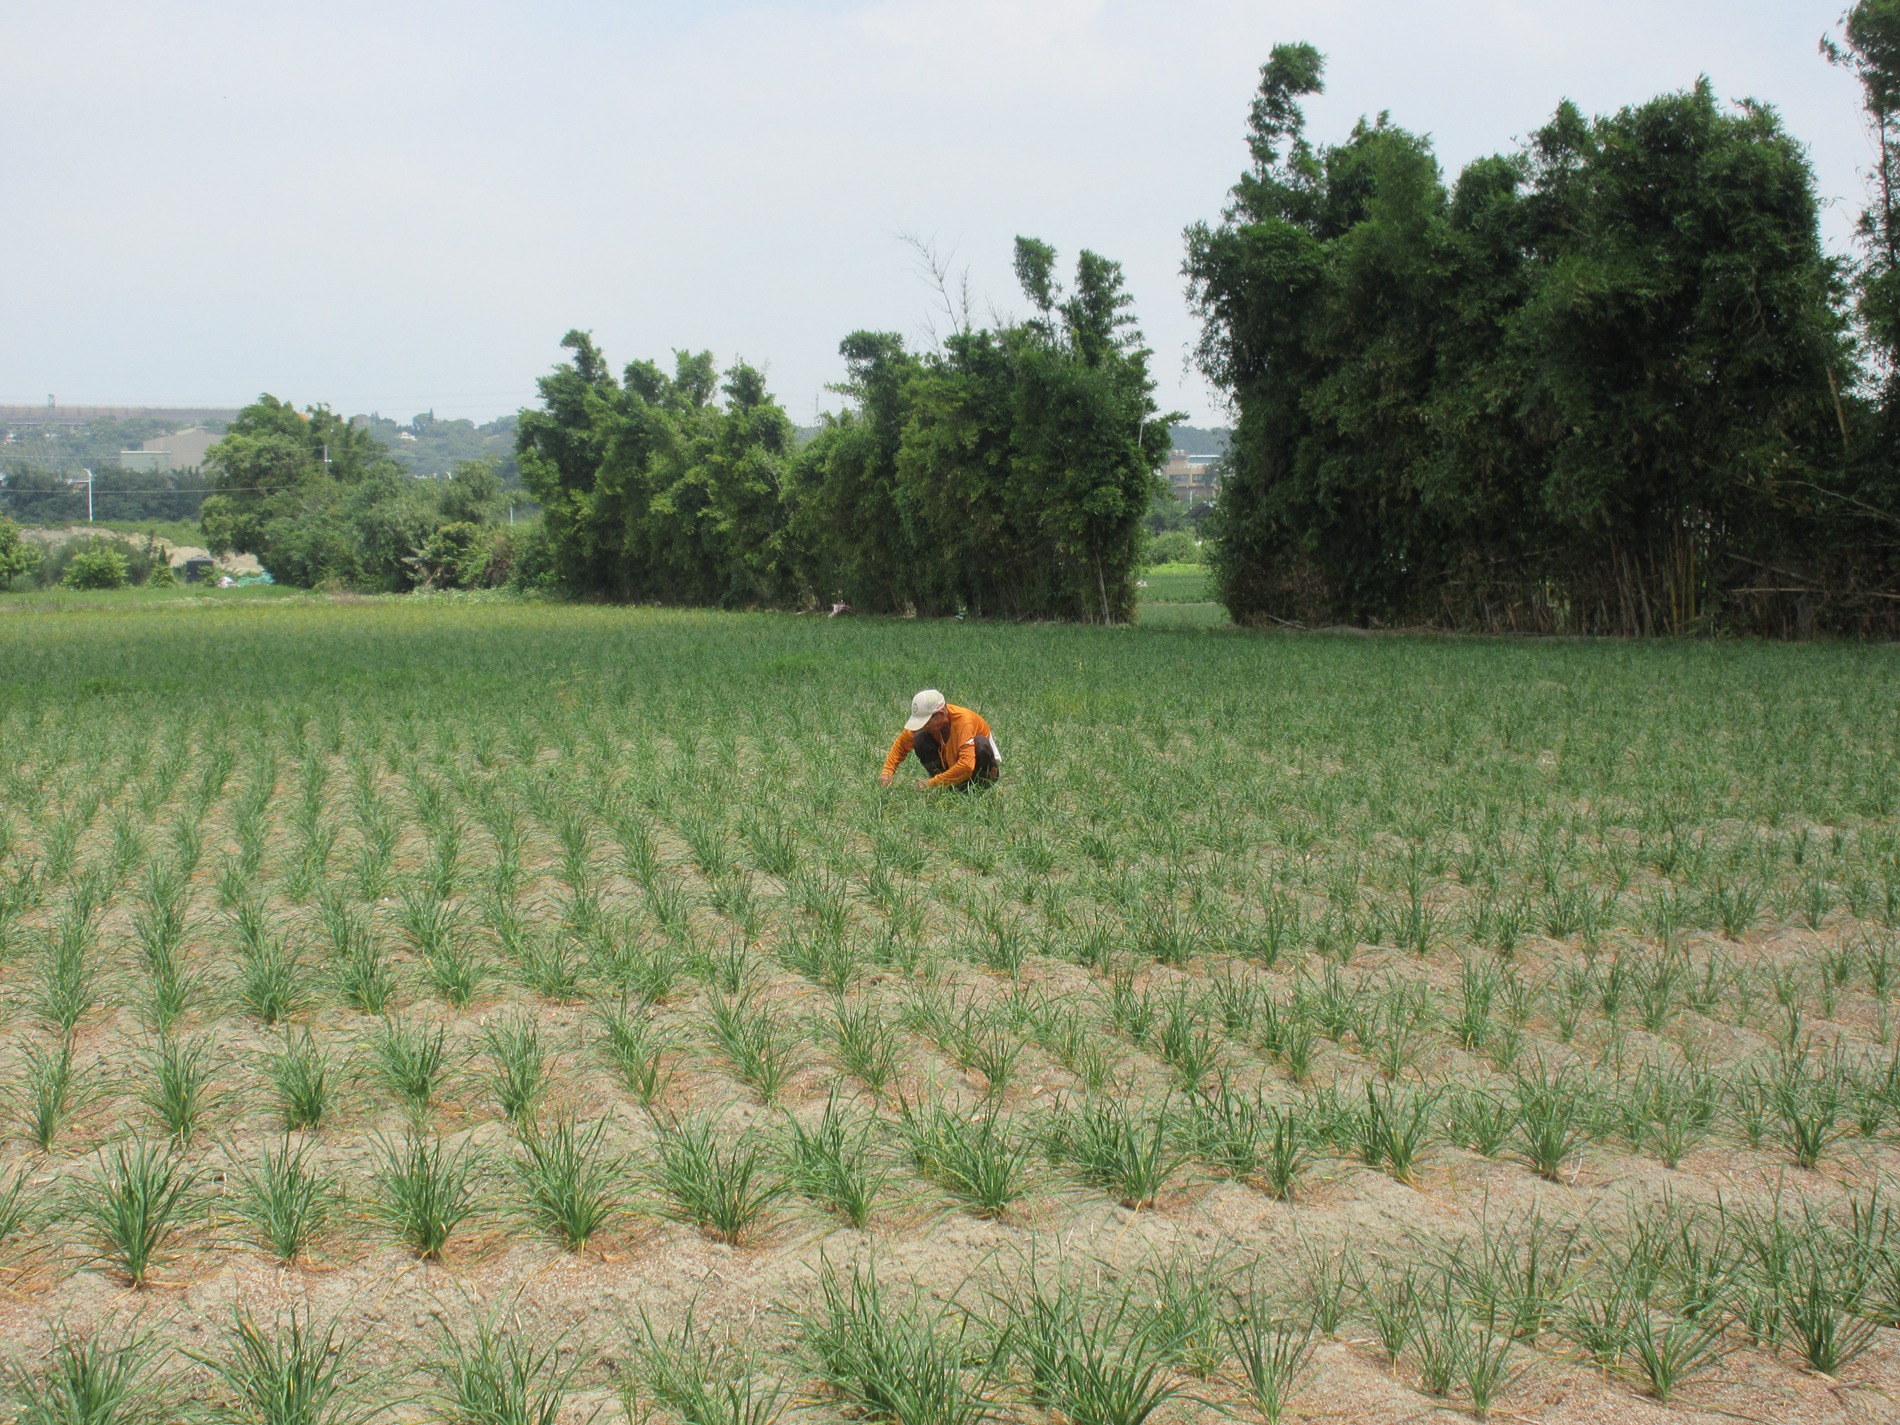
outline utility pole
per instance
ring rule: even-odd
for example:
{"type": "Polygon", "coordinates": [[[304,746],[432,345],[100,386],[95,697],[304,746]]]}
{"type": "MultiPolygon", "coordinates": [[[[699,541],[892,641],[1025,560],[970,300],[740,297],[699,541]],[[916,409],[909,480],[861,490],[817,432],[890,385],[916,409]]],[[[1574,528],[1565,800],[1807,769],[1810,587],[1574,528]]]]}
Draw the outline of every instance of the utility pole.
{"type": "Polygon", "coordinates": [[[94,519],[93,486],[93,471],[89,468],[85,470],[87,493],[87,502],[88,508],[87,523],[92,523],[94,519]]]}

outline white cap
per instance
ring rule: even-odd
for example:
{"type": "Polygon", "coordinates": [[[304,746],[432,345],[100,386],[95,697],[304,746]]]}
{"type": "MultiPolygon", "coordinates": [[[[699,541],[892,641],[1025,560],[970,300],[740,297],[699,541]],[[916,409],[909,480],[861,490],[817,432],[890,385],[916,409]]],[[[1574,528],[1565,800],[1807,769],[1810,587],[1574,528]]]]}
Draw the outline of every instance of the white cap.
{"type": "Polygon", "coordinates": [[[942,692],[932,689],[926,689],[917,693],[912,700],[910,717],[905,724],[905,730],[915,733],[922,729],[929,719],[946,706],[946,700],[942,692]]]}

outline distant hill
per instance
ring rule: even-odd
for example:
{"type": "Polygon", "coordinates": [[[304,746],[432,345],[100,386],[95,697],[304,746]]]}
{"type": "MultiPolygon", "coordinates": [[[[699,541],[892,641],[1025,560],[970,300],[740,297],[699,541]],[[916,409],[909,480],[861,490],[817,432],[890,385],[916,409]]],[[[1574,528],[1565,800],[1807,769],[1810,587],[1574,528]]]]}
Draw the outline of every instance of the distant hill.
{"type": "Polygon", "coordinates": [[[366,428],[412,476],[447,476],[460,462],[484,459],[492,461],[504,486],[519,486],[520,477],[514,449],[516,416],[510,415],[479,425],[465,419],[443,420],[426,411],[404,425],[375,413],[351,417],[352,423],[366,428]]]}
{"type": "Polygon", "coordinates": [[[1178,425],[1171,428],[1173,446],[1191,455],[1225,455],[1232,433],[1228,428],[1202,428],[1186,425],[1178,425]]]}

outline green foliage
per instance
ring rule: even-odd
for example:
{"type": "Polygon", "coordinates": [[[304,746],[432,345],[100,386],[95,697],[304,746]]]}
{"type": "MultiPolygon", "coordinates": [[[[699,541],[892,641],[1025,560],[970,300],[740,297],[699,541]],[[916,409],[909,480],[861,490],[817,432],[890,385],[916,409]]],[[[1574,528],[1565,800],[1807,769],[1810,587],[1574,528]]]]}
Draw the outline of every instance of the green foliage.
{"type": "Polygon", "coordinates": [[[1263,1294],[1257,1294],[1248,1300],[1246,1309],[1224,1324],[1235,1367],[1235,1381],[1267,1425],[1279,1425],[1292,1395],[1297,1391],[1305,1374],[1315,1346],[1313,1322],[1277,1319],[1263,1294]]]}
{"type": "Polygon", "coordinates": [[[40,562],[40,552],[36,546],[21,539],[19,527],[14,521],[4,516],[0,516],[0,591],[4,591],[16,580],[32,572],[40,562]]]}
{"type": "Polygon", "coordinates": [[[489,1026],[484,1035],[485,1049],[490,1062],[488,1081],[491,1092],[506,1118],[517,1125],[529,1121],[549,1082],[549,1067],[537,1025],[533,1020],[522,1017],[500,1021],[489,1026]]]}
{"type": "Polygon", "coordinates": [[[375,1144],[373,1175],[378,1192],[371,1204],[373,1212],[422,1260],[438,1260],[455,1228],[475,1210],[473,1177],[478,1163],[474,1146],[467,1142],[454,1149],[412,1127],[400,1141],[380,1137],[375,1144]]]}
{"type": "Polygon", "coordinates": [[[1235,187],[1228,220],[1189,229],[1187,275],[1205,326],[1199,362],[1240,407],[1227,480],[1213,523],[1222,596],[1236,618],[1427,620],[1496,627],[1636,632],[1681,631],[1721,622],[1790,627],[1798,608],[1760,572],[1792,563],[1816,570],[1793,581],[1823,588],[1816,560],[1827,544],[1826,492],[1839,489],[1844,429],[1831,382],[1852,380],[1833,267],[1820,248],[1812,173],[1802,151],[1765,106],[1720,107],[1707,83],[1592,121],[1566,103],[1521,153],[1472,162],[1448,191],[1426,140],[1381,119],[1358,124],[1344,144],[1316,147],[1305,138],[1299,100],[1321,90],[1322,60],[1309,46],[1279,46],[1264,71],[1251,122],[1254,165],[1235,187]]]}
{"type": "Polygon", "coordinates": [[[588,1128],[580,1127],[571,1115],[562,1114],[549,1125],[529,1124],[521,1132],[522,1157],[513,1162],[525,1215],[570,1251],[582,1251],[590,1238],[615,1216],[621,1206],[617,1185],[625,1177],[625,1165],[619,1156],[603,1150],[602,1141],[608,1123],[603,1119],[588,1128]]]}
{"type": "Polygon", "coordinates": [[[621,1396],[630,1417],[640,1409],[637,1390],[640,1386],[687,1425],[774,1425],[791,1404],[786,1387],[754,1372],[752,1349],[723,1340],[698,1319],[696,1305],[689,1304],[676,1327],[663,1333],[642,1310],[636,1343],[640,1369],[622,1383],[621,1396]]]}
{"type": "Polygon", "coordinates": [[[1894,0],[1860,0],[1844,14],[1842,42],[1823,40],[1823,52],[1831,61],[1847,68],[1862,85],[1865,111],[1877,149],[1872,171],[1870,201],[1858,219],[1863,258],[1855,274],[1858,312],[1876,349],[1887,359],[1889,388],[1886,396],[1889,418],[1892,413],[1893,357],[1900,349],[1900,4],[1894,0]]]}
{"type": "Polygon", "coordinates": [[[346,1334],[335,1320],[320,1324],[307,1308],[300,1312],[294,1305],[267,1325],[260,1324],[246,1307],[235,1307],[220,1352],[192,1356],[209,1370],[221,1391],[214,1418],[237,1425],[359,1425],[383,1413],[386,1407],[363,1402],[361,1377],[354,1369],[354,1358],[363,1338],[346,1334]]]}
{"type": "Polygon", "coordinates": [[[525,484],[544,508],[543,529],[553,567],[568,588],[620,598],[732,605],[783,602],[787,586],[783,485],[794,437],[790,419],[767,392],[761,372],[738,362],[719,380],[711,352],[679,352],[671,375],[651,362],[633,362],[618,381],[588,334],[572,330],[562,341],[574,357],[539,383],[543,407],[520,414],[517,447],[525,484]]]}
{"type": "Polygon", "coordinates": [[[1057,1112],[1048,1131],[1047,1148],[1052,1162],[1069,1166],[1080,1179],[1106,1190],[1123,1206],[1132,1209],[1153,1206],[1175,1170],[1184,1162],[1188,1154],[1174,1143],[1168,1127],[1169,1107],[1165,1102],[1157,1112],[1145,1116],[1132,1113],[1120,1099],[1107,1096],[1087,1099],[1057,1112]]]}
{"type": "Polygon", "coordinates": [[[564,1362],[560,1340],[542,1341],[503,1304],[475,1320],[466,1336],[445,1323],[441,1330],[441,1347],[435,1367],[441,1418],[449,1425],[556,1425],[585,1357],[572,1351],[564,1362]]]}
{"type": "Polygon", "coordinates": [[[446,1026],[438,1024],[431,1027],[411,1021],[384,1017],[370,1040],[372,1068],[385,1087],[405,1102],[418,1117],[428,1111],[448,1072],[449,1060],[446,1026]]]}
{"type": "Polygon", "coordinates": [[[145,1287],[151,1271],[188,1208],[196,1182],[196,1173],[168,1148],[137,1139],[103,1153],[97,1178],[77,1188],[73,1211],[93,1240],[96,1259],[114,1267],[134,1289],[145,1287]]]}
{"type": "Polygon", "coordinates": [[[1205,562],[1203,547],[1194,534],[1186,530],[1174,530],[1154,536],[1146,543],[1144,565],[1179,564],[1197,565],[1205,562]]]}
{"type": "Polygon", "coordinates": [[[169,1383],[154,1374],[161,1348],[149,1333],[112,1337],[97,1331],[85,1335],[60,1324],[52,1328],[50,1354],[36,1370],[13,1369],[8,1372],[9,1393],[17,1403],[19,1425],[158,1425],[175,1418],[169,1383]]]}
{"type": "Polygon", "coordinates": [[[91,475],[91,525],[136,526],[140,532],[153,525],[186,525],[193,530],[202,500],[202,475],[196,470],[155,471],[114,468],[119,446],[99,451],[100,437],[109,424],[71,428],[60,438],[45,430],[20,432],[24,439],[8,443],[7,452],[0,455],[0,507],[22,522],[49,528],[88,522],[87,469],[91,475]]]}
{"type": "MultiPolygon", "coordinates": [[[[598,1301],[563,1361],[586,1360],[576,1419],[614,1394],[687,1425],[755,1425],[823,1390],[853,1415],[1128,1418],[1178,1381],[1152,1425],[1219,1404],[1255,1419],[1297,1413],[1308,1347],[1336,1365],[1375,1335],[1399,1382],[1473,1415],[1512,1409],[1516,1371],[1586,1353],[1621,1378],[1693,1398],[1704,1346],[1740,1352],[1721,1401],[1760,1416],[1761,1382],[1799,1367],[1884,1386],[1900,1283],[1889,1157],[1900,1087],[1894,1040],[1900,742],[1890,650],[1856,646],[1247,636],[1000,623],[981,629],[981,706],[1033,727],[1030,774],[1000,801],[896,799],[873,785],[888,718],[864,689],[970,631],[942,625],[545,604],[396,600],[281,602],[213,613],[180,599],[99,612],[41,599],[0,623],[0,939],[10,999],[0,1257],[51,1320],[146,1309],[165,1346],[235,1356],[219,1321],[120,1286],[77,1202],[128,1128],[200,1168],[208,1191],[171,1220],[167,1278],[263,1274],[287,1282],[427,1247],[461,1211],[442,1253],[473,1271],[410,1264],[411,1296],[470,1340],[462,1279],[490,1304],[525,1283],[546,1323],[569,1278],[626,1286],[658,1232],[717,1270],[683,1341],[684,1296],[652,1297],[653,1340],[624,1342],[598,1301]],[[362,1016],[342,1002],[333,974],[380,956],[414,995],[446,940],[476,947],[493,972],[467,1010],[362,1016]],[[928,1259],[915,1332],[908,1293],[846,1296],[821,1367],[764,1355],[803,1308],[823,1316],[819,1238],[844,1274],[928,1259]],[[313,1018],[266,1031],[235,994],[249,960],[279,941],[295,946],[313,1018]],[[1085,1323],[1123,1320],[1097,1337],[1030,1314],[1052,1252],[1074,1251],[1085,1323]],[[486,1166],[402,1137],[411,1112],[494,1152],[486,1166]],[[389,856],[375,899],[357,893],[356,851],[375,840],[389,856]],[[623,1235],[605,1208],[686,1221],[623,1235]],[[159,1019],[160,980],[205,986],[159,1019]],[[1415,1175],[1422,1198],[1355,1167],[1415,1175]],[[700,1223],[739,1246],[685,1242],[700,1223]]],[[[426,1377],[406,1307],[391,1341],[345,1367],[398,1415],[442,1412],[391,1395],[426,1377]]],[[[249,1408],[195,1366],[187,1418],[249,1408]]],[[[53,1344],[47,1331],[14,1343],[24,1373],[39,1374],[53,1344]]]]}
{"type": "Polygon", "coordinates": [[[242,411],[205,457],[217,493],[204,500],[200,522],[212,551],[242,550],[253,553],[278,582],[305,587],[334,585],[371,590],[486,586],[505,581],[512,563],[510,536],[496,522],[506,509],[493,464],[480,460],[461,464],[449,479],[419,479],[407,474],[364,424],[348,421],[321,405],[302,413],[267,393],[242,411]]]}
{"type": "Polygon", "coordinates": [[[789,1121],[787,1180],[796,1191],[828,1208],[854,1228],[865,1229],[887,1173],[875,1155],[872,1120],[854,1119],[845,1112],[834,1089],[817,1124],[808,1127],[794,1118],[789,1121]]]}
{"type": "Polygon", "coordinates": [[[64,538],[48,546],[33,570],[34,581],[42,588],[109,589],[149,584],[161,569],[169,569],[163,547],[151,536],[138,539],[108,532],[83,534],[64,538]]]}
{"type": "Polygon", "coordinates": [[[829,1261],[821,1267],[815,1300],[795,1317],[802,1351],[831,1394],[864,1418],[893,1425],[979,1425],[992,1414],[991,1404],[968,1368],[968,1319],[950,1311],[929,1309],[913,1297],[899,1297],[887,1291],[873,1269],[854,1265],[845,1277],[829,1261]]]}
{"type": "Polygon", "coordinates": [[[493,470],[498,488],[509,487],[519,496],[519,471],[514,462],[513,442],[516,419],[512,413],[481,424],[462,418],[440,418],[431,410],[415,414],[407,424],[378,414],[352,416],[352,424],[367,430],[411,476],[436,477],[479,463],[493,470]]]}
{"type": "Polygon", "coordinates": [[[318,1046],[307,1029],[298,1034],[287,1035],[285,1045],[265,1062],[265,1073],[276,1092],[284,1130],[291,1131],[319,1128],[331,1113],[335,1092],[330,1058],[318,1046]]]}
{"type": "Polygon", "coordinates": [[[1886,553],[1886,570],[1891,571],[1894,529],[1900,526],[1900,483],[1893,478],[1900,447],[1900,273],[1900,4],[1893,0],[1859,0],[1843,15],[1841,40],[1823,39],[1822,53],[1858,78],[1875,155],[1869,174],[1868,202],[1858,220],[1859,258],[1849,267],[1854,313],[1868,346],[1876,410],[1850,394],[1839,415],[1844,443],[1853,432],[1850,459],[1843,479],[1813,491],[1821,512],[1841,529],[1847,549],[1861,556],[1844,562],[1864,578],[1877,577],[1881,565],[1864,553],[1869,548],[1886,553]]]}
{"type": "Polygon", "coordinates": [[[208,1037],[186,1040],[162,1036],[146,1055],[147,1085],[143,1094],[144,1101],[170,1137],[189,1149],[214,1095],[215,1047],[208,1037]]]}
{"type": "Polygon", "coordinates": [[[901,1133],[917,1170],[963,1201],[975,1216],[999,1217],[1021,1196],[1033,1146],[1028,1138],[1001,1121],[997,1107],[966,1116],[943,1104],[913,1105],[906,1103],[901,1106],[901,1133]]]}
{"type": "Polygon", "coordinates": [[[813,589],[824,599],[836,594],[857,607],[1126,621],[1132,611],[1143,527],[1169,447],[1168,418],[1159,414],[1119,265],[1086,250],[1078,257],[1072,291],[1065,295],[1054,275],[1055,251],[1034,239],[1017,239],[1016,273],[1039,316],[1016,325],[954,331],[938,351],[916,359],[890,334],[856,332],[842,344],[854,409],[835,419],[801,452],[794,476],[813,589]]]}
{"type": "Polygon", "coordinates": [[[333,1179],[315,1161],[308,1141],[293,1144],[287,1136],[277,1147],[264,1143],[255,1162],[234,1161],[229,1171],[235,1190],[233,1204],[256,1238],[281,1262],[293,1263],[302,1257],[332,1219],[336,1197],[333,1179]]]}
{"type": "Polygon", "coordinates": [[[1053,249],[1019,238],[1017,271],[1041,315],[1024,323],[979,331],[962,324],[937,352],[914,357],[894,334],[855,332],[842,343],[851,406],[794,453],[791,424],[754,369],[738,363],[718,383],[711,354],[678,353],[673,373],[636,361],[617,379],[587,333],[567,334],[571,360],[540,381],[542,408],[521,412],[518,446],[525,482],[545,508],[545,540],[562,581],[578,592],[730,607],[845,601],[862,610],[1127,620],[1133,610],[1133,571],[1168,440],[1118,264],[1083,251],[1069,294],[1055,281],[1053,249]]]}
{"type": "Polygon", "coordinates": [[[1051,1284],[1027,1283],[1002,1303],[1008,1325],[998,1333],[1014,1356],[1034,1404],[1078,1425],[1142,1425],[1184,1392],[1169,1367],[1180,1341],[1170,1322],[1144,1312],[1127,1286],[1096,1301],[1060,1266],[1051,1284]]]}
{"type": "Polygon", "coordinates": [[[736,1246],[766,1221],[770,1210],[787,1189],[784,1182],[769,1171],[766,1145],[751,1132],[730,1133],[706,1116],[674,1121],[654,1121],[660,1151],[659,1182],[672,1213],[720,1240],[736,1246]]]}
{"type": "Polygon", "coordinates": [[[74,1063],[72,1038],[63,1034],[55,1047],[29,1042],[23,1050],[18,1074],[21,1082],[0,1092],[9,1119],[28,1141],[44,1152],[51,1150],[78,1110],[98,1091],[82,1082],[74,1063]]]}
{"type": "Polygon", "coordinates": [[[125,557],[114,549],[101,547],[79,551],[67,561],[61,582],[63,586],[79,590],[100,590],[123,588],[131,581],[125,557]]]}

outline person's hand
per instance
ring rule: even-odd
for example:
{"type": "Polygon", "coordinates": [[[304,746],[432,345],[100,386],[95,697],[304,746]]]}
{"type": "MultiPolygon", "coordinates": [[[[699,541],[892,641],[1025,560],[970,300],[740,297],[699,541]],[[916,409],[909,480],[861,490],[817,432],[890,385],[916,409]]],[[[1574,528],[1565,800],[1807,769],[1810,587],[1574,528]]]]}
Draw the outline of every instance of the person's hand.
{"type": "Polygon", "coordinates": [[[893,779],[893,774],[889,772],[880,772],[878,779],[878,785],[881,787],[888,787],[891,783],[893,779]]]}
{"type": "Polygon", "coordinates": [[[932,784],[930,779],[920,779],[917,785],[920,790],[927,790],[931,789],[932,784]]]}

